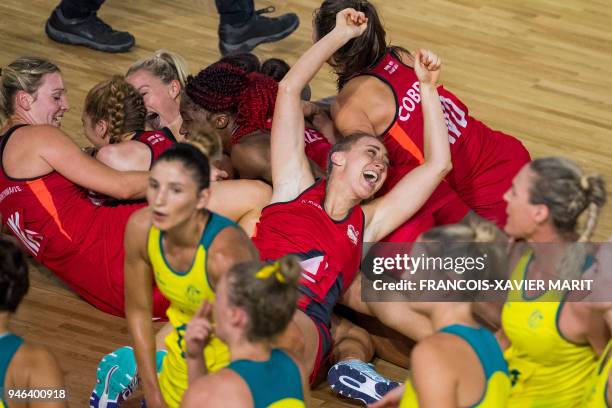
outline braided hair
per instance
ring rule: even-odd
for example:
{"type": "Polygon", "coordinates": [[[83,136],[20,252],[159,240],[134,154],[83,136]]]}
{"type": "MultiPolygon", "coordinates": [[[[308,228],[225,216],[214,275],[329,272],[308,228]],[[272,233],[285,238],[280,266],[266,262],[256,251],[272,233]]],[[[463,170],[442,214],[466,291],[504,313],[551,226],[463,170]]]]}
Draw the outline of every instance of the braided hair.
{"type": "Polygon", "coordinates": [[[122,76],[116,75],[110,79],[102,82],[93,87],[86,96],[84,110],[93,124],[105,119],[108,123],[108,131],[110,143],[117,143],[123,141],[119,138],[127,133],[143,130],[145,125],[146,110],[143,98],[136,89],[125,80],[122,76]]]}
{"type": "Polygon", "coordinates": [[[188,77],[185,92],[194,103],[209,112],[214,113],[228,112],[235,115],[238,128],[232,136],[230,143],[235,145],[244,136],[258,130],[266,130],[266,123],[273,115],[275,102],[278,89],[278,84],[271,78],[258,72],[252,72],[248,73],[240,67],[224,62],[217,62],[200,71],[197,75],[188,77]]]}

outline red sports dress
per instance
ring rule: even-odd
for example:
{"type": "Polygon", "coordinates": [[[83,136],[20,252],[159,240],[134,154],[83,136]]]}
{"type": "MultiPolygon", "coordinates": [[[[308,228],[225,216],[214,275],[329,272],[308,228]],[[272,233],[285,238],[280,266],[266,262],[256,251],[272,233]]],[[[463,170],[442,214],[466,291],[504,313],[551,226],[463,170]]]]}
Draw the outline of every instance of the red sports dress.
{"type": "MultiPolygon", "coordinates": [[[[153,166],[154,162],[158,159],[160,155],[177,142],[168,128],[161,129],[163,130],[143,131],[137,132],[130,140],[142,143],[148,147],[151,153],[151,157],[149,169],[153,166]]],[[[90,201],[96,205],[116,206],[119,201],[105,195],[90,191],[88,195],[90,201]]]]}
{"type": "MultiPolygon", "coordinates": [[[[453,169],[447,177],[448,183],[466,205],[483,217],[496,223],[501,227],[506,223],[505,203],[502,197],[505,191],[511,186],[511,182],[522,166],[530,161],[529,154],[520,141],[509,135],[493,130],[469,115],[467,107],[453,94],[440,85],[438,91],[448,129],[453,169]]],[[[404,173],[423,162],[423,117],[420,101],[419,81],[413,69],[402,62],[392,50],[386,54],[376,66],[363,75],[373,75],[389,86],[395,96],[396,114],[394,119],[382,136],[387,149],[392,166],[401,168],[400,173],[404,173]]],[[[400,177],[389,177],[389,183],[397,182],[400,177]]],[[[424,211],[432,204],[431,200],[424,207],[424,211]]],[[[441,184],[442,189],[446,189],[445,184],[441,184]]]]}
{"type": "Polygon", "coordinates": [[[260,253],[260,258],[265,261],[273,260],[291,254],[299,257],[303,272],[298,286],[301,295],[298,301],[298,307],[313,320],[319,330],[319,351],[311,379],[315,378],[318,370],[329,355],[333,344],[329,332],[332,310],[342,295],[350,285],[358,272],[361,258],[364,226],[364,215],[360,206],[353,207],[345,219],[337,221],[331,219],[324,209],[326,180],[321,179],[292,201],[272,204],[263,209],[253,240],[260,253]]]}
{"type": "Polygon", "coordinates": [[[162,130],[158,130],[138,132],[133,136],[131,140],[140,142],[146,145],[150,149],[151,155],[151,167],[161,154],[167,150],[177,142],[171,132],[166,127],[162,130]]]}
{"type": "MultiPolygon", "coordinates": [[[[124,316],[124,237],[125,227],[131,214],[147,204],[122,205],[115,207],[95,206],[88,198],[87,191],[54,171],[42,176],[30,179],[15,179],[7,175],[2,164],[5,147],[10,137],[20,137],[13,134],[20,126],[15,126],[0,138],[0,212],[3,224],[20,240],[23,246],[39,262],[52,271],[85,300],[102,311],[119,316],[124,316]]],[[[168,303],[156,288],[154,294],[154,316],[164,318],[168,303]]]]}
{"type": "Polygon", "coordinates": [[[312,128],[305,128],[305,152],[307,157],[312,161],[317,164],[324,173],[327,169],[328,156],[332,146],[323,134],[317,130],[312,128]]]}

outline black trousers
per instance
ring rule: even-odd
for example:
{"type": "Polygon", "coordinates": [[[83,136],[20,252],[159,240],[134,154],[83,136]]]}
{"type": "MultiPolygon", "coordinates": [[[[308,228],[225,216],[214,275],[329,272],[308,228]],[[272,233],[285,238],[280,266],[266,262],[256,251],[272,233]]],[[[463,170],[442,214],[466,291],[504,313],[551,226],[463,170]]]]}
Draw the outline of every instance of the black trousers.
{"type": "Polygon", "coordinates": [[[59,6],[61,10],[65,17],[70,18],[78,18],[87,16],[93,12],[97,12],[105,0],[62,0],[59,6]]]}
{"type": "MultiPolygon", "coordinates": [[[[214,0],[220,17],[220,24],[239,25],[249,20],[254,14],[254,4],[253,0],[214,0]]],[[[74,18],[85,17],[93,12],[97,12],[105,0],[61,0],[60,7],[64,15],[68,18],[74,18]]]]}
{"type": "Polygon", "coordinates": [[[228,24],[231,25],[239,25],[249,20],[254,14],[254,4],[253,0],[214,0],[220,17],[220,25],[228,24]]]}

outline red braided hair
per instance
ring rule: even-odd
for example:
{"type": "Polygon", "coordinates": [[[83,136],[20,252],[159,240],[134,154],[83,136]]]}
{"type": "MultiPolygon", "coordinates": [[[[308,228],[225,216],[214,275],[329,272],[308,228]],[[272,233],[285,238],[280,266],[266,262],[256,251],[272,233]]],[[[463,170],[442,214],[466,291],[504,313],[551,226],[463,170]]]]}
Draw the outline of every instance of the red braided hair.
{"type": "Polygon", "coordinates": [[[278,84],[271,78],[257,72],[246,73],[242,68],[223,62],[217,62],[200,71],[195,77],[188,77],[185,91],[192,101],[209,112],[217,113],[222,112],[229,112],[236,115],[236,122],[239,127],[232,136],[230,144],[236,144],[244,136],[259,130],[267,130],[266,122],[273,116],[275,102],[278,88],[278,84]]]}

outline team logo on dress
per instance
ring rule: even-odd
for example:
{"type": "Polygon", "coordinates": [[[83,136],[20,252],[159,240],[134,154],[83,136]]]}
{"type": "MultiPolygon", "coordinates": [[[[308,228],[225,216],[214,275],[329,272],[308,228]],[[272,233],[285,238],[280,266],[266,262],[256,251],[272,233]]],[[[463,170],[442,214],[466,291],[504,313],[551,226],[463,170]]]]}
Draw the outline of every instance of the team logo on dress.
{"type": "Polygon", "coordinates": [[[165,136],[164,135],[154,134],[147,138],[147,141],[152,145],[154,145],[164,140],[165,138],[165,136]]]}
{"type": "Polygon", "coordinates": [[[388,72],[390,74],[392,74],[397,70],[399,66],[400,65],[393,61],[389,61],[384,68],[384,70],[388,72]]]}
{"type": "Polygon", "coordinates": [[[536,328],[540,327],[542,321],[544,317],[540,311],[536,309],[536,310],[532,312],[528,319],[528,326],[533,329],[538,329],[536,328]]]}
{"type": "Polygon", "coordinates": [[[15,236],[23,243],[25,247],[32,255],[37,256],[39,252],[43,236],[37,232],[26,229],[22,221],[21,213],[16,212],[9,216],[7,221],[7,225],[12,231],[15,236]]]}
{"type": "Polygon", "coordinates": [[[354,245],[357,245],[358,241],[359,233],[351,223],[347,228],[347,235],[354,245]]]}
{"type": "Polygon", "coordinates": [[[191,284],[189,284],[186,289],[186,296],[189,301],[194,304],[198,304],[202,302],[202,295],[200,290],[191,284]]]}
{"type": "Polygon", "coordinates": [[[316,283],[316,281],[322,279],[318,276],[325,273],[329,266],[325,255],[318,255],[306,259],[300,260],[300,264],[302,268],[302,277],[311,282],[316,283]]]}

